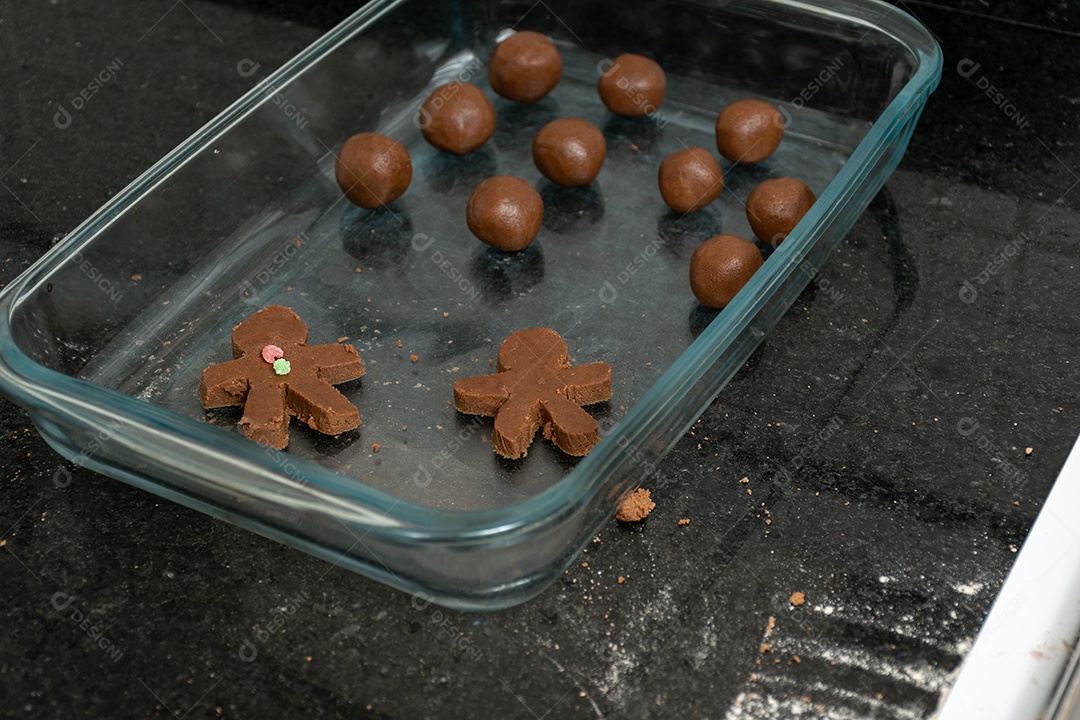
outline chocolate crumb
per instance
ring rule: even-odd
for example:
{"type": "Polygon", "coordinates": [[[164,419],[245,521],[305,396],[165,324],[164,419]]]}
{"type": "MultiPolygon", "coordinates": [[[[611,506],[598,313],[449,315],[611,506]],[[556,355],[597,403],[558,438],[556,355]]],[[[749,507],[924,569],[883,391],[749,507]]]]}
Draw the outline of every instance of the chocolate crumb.
{"type": "Polygon", "coordinates": [[[643,520],[655,508],[655,504],[651,499],[651,494],[649,490],[642,488],[638,488],[628,496],[619,508],[616,514],[616,520],[623,522],[637,522],[643,520]]]}
{"type": "Polygon", "coordinates": [[[791,595],[789,600],[792,605],[797,607],[803,605],[805,601],[804,593],[800,591],[796,591],[791,595]]]}

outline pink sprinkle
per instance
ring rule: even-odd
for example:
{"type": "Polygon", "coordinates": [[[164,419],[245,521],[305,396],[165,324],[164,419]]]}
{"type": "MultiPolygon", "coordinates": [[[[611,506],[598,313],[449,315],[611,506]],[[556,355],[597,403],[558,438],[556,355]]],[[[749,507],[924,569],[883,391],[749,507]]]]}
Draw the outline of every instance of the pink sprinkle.
{"type": "Polygon", "coordinates": [[[282,349],[276,345],[268,344],[262,349],[261,354],[264,361],[272,364],[278,359],[283,357],[284,353],[282,349]]]}

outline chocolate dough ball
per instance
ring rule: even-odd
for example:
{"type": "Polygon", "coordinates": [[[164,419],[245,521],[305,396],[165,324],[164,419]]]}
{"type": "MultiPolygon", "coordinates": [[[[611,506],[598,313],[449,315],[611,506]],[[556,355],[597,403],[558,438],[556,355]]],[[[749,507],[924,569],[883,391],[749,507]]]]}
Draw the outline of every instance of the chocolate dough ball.
{"type": "Polygon", "coordinates": [[[588,185],[596,178],[603,164],[606,153],[606,141],[600,130],[593,124],[579,118],[562,118],[547,123],[535,136],[532,145],[532,154],[535,165],[545,177],[557,185],[568,187],[588,185]]]}
{"type": "Polygon", "coordinates": [[[496,93],[512,101],[529,104],[539,100],[551,92],[560,81],[562,72],[562,62],[558,50],[546,35],[530,31],[522,31],[509,36],[497,45],[489,60],[489,83],[496,93]]]}
{"type": "Polygon", "coordinates": [[[482,145],[493,135],[496,122],[496,113],[491,103],[479,88],[471,84],[455,81],[443,85],[434,90],[421,107],[419,115],[423,135],[428,142],[438,149],[460,155],[466,154],[482,145]]]}
{"type": "Polygon", "coordinates": [[[750,194],[746,203],[747,217],[751,227],[757,237],[764,242],[776,246],[780,244],[809,210],[816,200],[816,196],[810,188],[802,182],[793,178],[777,178],[763,181],[750,194]]]}
{"type": "Polygon", "coordinates": [[[781,142],[784,132],[784,118],[776,107],[765,101],[754,99],[744,99],[730,104],[719,114],[716,125],[716,140],[719,153],[729,160],[747,164],[760,162],[772,155],[781,142]]]}
{"type": "Polygon", "coordinates": [[[402,195],[411,183],[412,165],[407,149],[399,143],[383,135],[375,133],[360,133],[347,139],[338,154],[335,169],[336,180],[346,197],[355,204],[368,210],[388,204],[402,195]]]}
{"type": "Polygon", "coordinates": [[[695,296],[701,304],[712,308],[721,309],[727,306],[763,263],[761,252],[754,244],[736,236],[723,234],[705,241],[693,253],[690,264],[690,285],[695,296]]]}
{"type": "Polygon", "coordinates": [[[662,161],[658,174],[660,192],[666,204],[675,212],[684,214],[700,210],[716,199],[720,194],[724,186],[722,169],[716,159],[705,149],[695,147],[680,150],[670,154],[662,161]]]}
{"type": "Polygon", "coordinates": [[[511,176],[495,176],[479,184],[472,194],[467,206],[467,223],[470,230],[479,240],[506,252],[522,250],[530,244],[540,229],[543,217],[543,202],[534,188],[522,179],[511,176]]]}
{"type": "Polygon", "coordinates": [[[656,111],[664,101],[666,89],[666,76],[659,64],[648,58],[634,54],[624,54],[615,58],[598,82],[598,91],[602,100],[610,111],[621,116],[632,117],[648,115],[656,111]]]}

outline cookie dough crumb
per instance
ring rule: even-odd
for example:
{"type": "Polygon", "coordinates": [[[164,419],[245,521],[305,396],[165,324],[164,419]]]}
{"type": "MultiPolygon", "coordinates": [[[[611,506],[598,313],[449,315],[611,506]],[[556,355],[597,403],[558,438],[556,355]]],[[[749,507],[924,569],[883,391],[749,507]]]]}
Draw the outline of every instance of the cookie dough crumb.
{"type": "Polygon", "coordinates": [[[796,591],[790,596],[789,600],[792,605],[797,607],[803,605],[805,601],[804,593],[800,591],[796,591]]]}
{"type": "Polygon", "coordinates": [[[413,354],[411,355],[410,356],[410,362],[414,363],[418,362],[419,358],[417,354],[413,354]]]}
{"type": "Polygon", "coordinates": [[[628,496],[619,508],[616,514],[616,520],[623,522],[637,522],[643,520],[655,508],[655,504],[651,499],[651,494],[649,490],[642,488],[638,488],[628,496]]]}
{"type": "Polygon", "coordinates": [[[690,524],[690,519],[688,518],[683,518],[677,521],[677,525],[681,526],[685,526],[690,524]]]}
{"type": "Polygon", "coordinates": [[[380,451],[381,447],[382,446],[378,443],[373,443],[372,448],[373,452],[377,453],[380,451]]]}

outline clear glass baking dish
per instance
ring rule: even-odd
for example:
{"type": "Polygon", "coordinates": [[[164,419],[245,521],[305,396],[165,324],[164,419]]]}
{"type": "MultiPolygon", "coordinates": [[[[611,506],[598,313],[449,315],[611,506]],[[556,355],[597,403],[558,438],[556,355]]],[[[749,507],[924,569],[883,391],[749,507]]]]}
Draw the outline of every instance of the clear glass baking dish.
{"type": "MultiPolygon", "coordinates": [[[[2,292],[0,389],[27,409],[44,438],[70,460],[440,603],[458,608],[497,608],[524,601],[553,581],[715,397],[816,273],[896,166],[942,69],[940,50],[925,28],[899,9],[877,2],[525,0],[375,0],[275,72],[120,193],[2,292]],[[361,352],[368,374],[341,388],[360,409],[364,425],[336,439],[319,436],[293,422],[288,452],[270,451],[236,434],[239,410],[203,411],[195,391],[203,367],[229,358],[229,330],[242,319],[267,304],[289,305],[309,324],[312,343],[347,337],[361,352]],[[452,406],[452,381],[491,370],[489,362],[510,330],[549,326],[566,338],[575,363],[609,361],[614,371],[612,401],[590,409],[601,419],[602,441],[586,458],[574,460],[539,439],[523,461],[502,461],[490,449],[491,419],[460,416],[452,406]],[[773,176],[799,176],[820,196],[811,211],[725,311],[700,308],[687,288],[688,259],[697,243],[721,231],[752,238],[740,200],[761,180],[773,176]],[[700,213],[678,218],[660,201],[655,172],[662,157],[685,145],[714,149],[713,122],[723,104],[752,95],[781,106],[789,125],[776,155],[756,167],[724,165],[726,188],[719,201],[700,213]],[[333,180],[333,151],[348,135],[369,129],[385,133],[407,145],[414,163],[413,185],[389,210],[367,212],[344,203],[333,180]],[[493,174],[516,174],[537,185],[545,201],[544,229],[529,250],[505,257],[473,240],[465,226],[464,207],[473,186],[493,174]],[[476,82],[496,104],[499,127],[488,145],[461,159],[437,152],[420,137],[417,107],[434,87],[453,78],[476,82]],[[564,78],[552,95],[532,107],[513,105],[490,92],[484,63],[498,37],[512,27],[551,34],[564,58],[564,78]],[[609,155],[598,181],[586,189],[561,190],[547,184],[531,164],[530,138],[550,118],[573,115],[594,121],[606,134],[609,155]],[[594,89],[607,61],[623,51],[654,57],[668,72],[668,99],[655,117],[628,120],[607,114],[594,89]]],[[[242,60],[236,71],[251,77],[261,68],[242,60]]]]}

